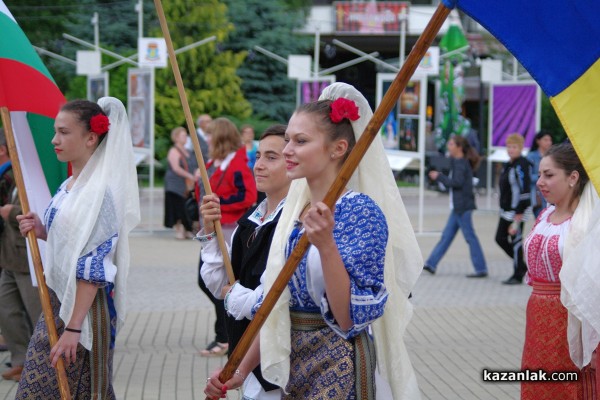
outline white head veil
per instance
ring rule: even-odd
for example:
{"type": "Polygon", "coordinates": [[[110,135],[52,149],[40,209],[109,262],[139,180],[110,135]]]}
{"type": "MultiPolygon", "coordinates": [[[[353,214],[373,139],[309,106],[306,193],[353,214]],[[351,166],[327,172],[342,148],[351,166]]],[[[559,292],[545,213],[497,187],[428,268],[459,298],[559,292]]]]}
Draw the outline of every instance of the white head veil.
{"type": "MultiPolygon", "coordinates": [[[[125,316],[125,289],[129,267],[129,252],[128,233],[139,223],[140,217],[137,177],[132,147],[132,142],[128,119],[123,105],[117,98],[103,97],[97,102],[109,118],[110,126],[107,136],[97,148],[86,164],[54,219],[48,235],[44,268],[47,285],[53,289],[61,303],[60,316],[65,323],[69,322],[74,308],[76,289],[76,268],[78,258],[94,249],[118,231],[118,239],[114,263],[118,270],[115,282],[115,295],[114,299],[118,317],[118,327],[122,326],[125,316]]],[[[80,342],[87,350],[91,349],[92,343],[91,324],[87,316],[81,328],[80,342]]]]}
{"type": "Polygon", "coordinates": [[[587,182],[576,210],[572,218],[570,231],[565,242],[564,253],[564,261],[559,275],[561,283],[561,301],[568,311],[568,325],[567,334],[571,358],[577,367],[582,368],[590,363],[593,351],[597,348],[600,341],[600,269],[597,264],[600,259],[600,246],[598,242],[600,235],[600,203],[598,195],[591,182],[587,182]]]}
{"type": "MultiPolygon", "coordinates": [[[[389,383],[395,400],[420,398],[416,378],[403,341],[404,332],[412,314],[412,306],[408,300],[408,296],[422,269],[423,262],[420,249],[387,160],[381,139],[377,136],[364,156],[348,185],[350,189],[367,194],[376,202],[386,216],[389,232],[386,254],[384,279],[389,295],[384,315],[372,324],[377,352],[377,362],[379,370],[389,383]]],[[[282,387],[286,386],[290,371],[289,363],[290,345],[289,291],[287,287],[260,332],[261,350],[261,363],[263,374],[268,380],[282,387]]],[[[265,274],[265,290],[270,290],[285,261],[285,246],[295,220],[309,198],[309,190],[305,179],[299,179],[292,182],[271,246],[265,274]]],[[[353,86],[343,83],[334,83],[325,89],[319,99],[333,100],[341,97],[353,100],[359,108],[360,119],[352,122],[355,138],[359,138],[373,115],[366,99],[353,86]]]]}

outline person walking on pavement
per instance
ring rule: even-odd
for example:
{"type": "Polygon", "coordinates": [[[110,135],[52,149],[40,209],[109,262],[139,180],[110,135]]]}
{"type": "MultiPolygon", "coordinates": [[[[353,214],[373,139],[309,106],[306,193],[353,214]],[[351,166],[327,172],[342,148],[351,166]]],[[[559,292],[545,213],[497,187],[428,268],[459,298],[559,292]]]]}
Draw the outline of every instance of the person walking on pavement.
{"type": "Polygon", "coordinates": [[[481,246],[473,227],[472,216],[473,211],[476,207],[473,189],[473,173],[479,166],[480,158],[475,149],[470,146],[466,138],[459,136],[453,136],[448,142],[447,147],[451,158],[449,175],[447,176],[437,171],[429,171],[429,177],[436,182],[440,182],[449,188],[450,206],[450,215],[443,231],[442,236],[425,263],[424,269],[430,273],[435,274],[439,262],[447,251],[458,231],[460,229],[469,246],[471,260],[476,272],[466,275],[470,278],[482,278],[487,277],[488,273],[486,262],[481,246]]]}
{"type": "Polygon", "coordinates": [[[504,164],[499,180],[500,201],[500,217],[495,237],[495,241],[501,248],[513,261],[513,273],[511,277],[501,283],[509,285],[521,284],[527,271],[527,266],[523,258],[522,237],[524,225],[530,208],[531,198],[530,194],[531,182],[530,174],[531,164],[521,153],[523,148],[524,138],[518,132],[507,136],[506,147],[510,160],[504,164]]]}

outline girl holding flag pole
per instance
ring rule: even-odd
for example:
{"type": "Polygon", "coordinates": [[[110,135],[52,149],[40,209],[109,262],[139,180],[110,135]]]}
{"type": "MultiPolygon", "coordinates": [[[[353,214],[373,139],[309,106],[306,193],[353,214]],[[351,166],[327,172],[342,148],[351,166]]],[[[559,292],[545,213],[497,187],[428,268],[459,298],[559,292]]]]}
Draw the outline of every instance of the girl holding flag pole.
{"type": "Polygon", "coordinates": [[[366,99],[351,85],[335,83],[325,89],[319,101],[301,106],[290,119],[286,133],[288,143],[284,151],[289,177],[294,179],[274,236],[265,273],[265,291],[270,289],[285,260],[302,235],[307,235],[311,245],[275,308],[260,331],[260,340],[256,340],[232,378],[224,384],[218,380],[218,370],[207,382],[205,393],[212,398],[222,397],[227,390],[239,387],[245,377],[260,361],[264,378],[285,389],[285,398],[387,399],[394,398],[419,399],[419,389],[401,337],[412,313],[408,295],[421,270],[421,261],[416,240],[384,154],[383,146],[379,137],[370,147],[332,212],[322,201],[354,144],[370,120],[372,113],[366,99]],[[384,307],[394,311],[394,315],[384,313],[384,307]],[[328,379],[334,370],[335,379],[328,379]]]}
{"type": "Polygon", "coordinates": [[[71,163],[73,174],[59,188],[41,219],[34,213],[18,216],[22,235],[34,229],[37,237],[47,241],[44,271],[59,336],[58,342],[50,348],[44,316],[39,320],[30,343],[16,399],[27,399],[43,392],[46,399],[61,398],[54,368],[60,357],[64,357],[71,398],[116,398],[112,386],[112,360],[116,332],[125,318],[125,286],[129,264],[128,234],[140,219],[137,180],[128,119],[123,104],[117,99],[104,97],[96,104],[83,99],[66,103],[56,117],[52,144],[59,160],[71,163]]]}

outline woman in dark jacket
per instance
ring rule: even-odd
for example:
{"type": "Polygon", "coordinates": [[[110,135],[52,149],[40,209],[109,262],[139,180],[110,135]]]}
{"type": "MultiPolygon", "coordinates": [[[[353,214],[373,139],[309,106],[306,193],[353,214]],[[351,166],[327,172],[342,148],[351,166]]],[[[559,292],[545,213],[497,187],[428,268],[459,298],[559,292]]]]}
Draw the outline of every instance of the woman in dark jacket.
{"type": "Polygon", "coordinates": [[[469,246],[471,259],[476,272],[466,276],[477,278],[488,276],[486,263],[481,246],[473,228],[472,219],[472,212],[476,208],[473,190],[473,172],[479,165],[479,156],[464,137],[454,136],[449,140],[447,145],[451,160],[449,177],[437,171],[430,171],[429,176],[433,181],[440,182],[449,188],[451,212],[441,238],[426,261],[424,269],[432,274],[436,272],[437,265],[448,249],[459,229],[462,230],[463,235],[469,246]]]}

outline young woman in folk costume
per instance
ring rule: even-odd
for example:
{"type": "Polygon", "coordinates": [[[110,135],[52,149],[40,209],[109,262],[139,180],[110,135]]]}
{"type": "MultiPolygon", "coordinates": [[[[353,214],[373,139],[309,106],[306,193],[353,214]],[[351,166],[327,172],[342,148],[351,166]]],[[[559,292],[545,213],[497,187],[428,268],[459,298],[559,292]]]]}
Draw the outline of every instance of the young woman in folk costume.
{"type": "MultiPolygon", "coordinates": [[[[285,200],[291,182],[286,173],[286,163],[282,152],[286,144],[284,138],[286,125],[275,125],[270,127],[263,133],[259,142],[254,170],[257,189],[267,196],[260,204],[250,210],[238,220],[238,225],[232,236],[231,261],[236,281],[233,286],[229,285],[228,278],[224,267],[222,255],[214,237],[214,221],[220,219],[220,206],[216,195],[205,196],[202,201],[201,212],[204,222],[204,230],[198,238],[203,243],[202,256],[204,263],[201,270],[202,278],[215,297],[219,299],[225,299],[225,308],[227,312],[227,331],[230,353],[236,346],[253,317],[253,307],[263,292],[261,279],[265,269],[270,246],[285,200]]],[[[245,397],[258,400],[280,399],[281,393],[278,387],[265,381],[257,366],[246,378],[243,390],[245,397]]]]}
{"type": "Polygon", "coordinates": [[[27,356],[16,399],[31,399],[43,392],[44,399],[60,399],[55,367],[60,356],[64,358],[71,396],[75,399],[101,398],[106,399],[116,398],[112,386],[112,360],[116,331],[123,322],[129,258],[128,234],[140,220],[137,179],[128,120],[124,106],[118,99],[106,97],[100,99],[97,104],[81,99],[64,104],[55,121],[55,133],[52,143],[59,160],[71,163],[73,174],[62,184],[41,219],[33,213],[18,217],[22,235],[33,229],[38,238],[46,240],[44,271],[59,337],[58,341],[51,349],[44,316],[38,321],[28,349],[27,356]]]}
{"type": "Polygon", "coordinates": [[[570,143],[551,147],[541,161],[539,167],[538,189],[551,205],[541,212],[525,241],[525,255],[528,265],[527,282],[533,286],[533,291],[527,305],[525,342],[521,369],[542,370],[549,374],[556,372],[578,371],[578,381],[564,382],[522,382],[521,398],[538,400],[549,399],[597,399],[595,351],[597,347],[600,329],[600,319],[597,312],[600,302],[598,263],[599,248],[598,244],[599,210],[595,210],[593,219],[589,218],[598,198],[594,188],[588,182],[588,176],[570,143]],[[561,296],[571,313],[561,303],[561,296]],[[589,234],[590,239],[583,238],[589,234]]]}
{"type": "Polygon", "coordinates": [[[372,113],[365,98],[349,84],[335,83],[325,89],[319,101],[301,106],[290,119],[286,133],[288,143],[284,151],[289,177],[294,179],[274,236],[265,273],[265,293],[269,290],[290,253],[302,235],[307,235],[311,245],[279,301],[260,332],[260,340],[256,340],[233,377],[223,385],[213,374],[204,392],[216,399],[228,389],[238,387],[242,379],[260,360],[263,377],[285,389],[284,398],[334,399],[419,399],[419,392],[402,337],[412,312],[408,295],[422,268],[420,251],[390,169],[379,136],[371,145],[332,212],[322,201],[355,143],[370,120],[372,113]],[[384,305],[391,311],[384,314],[384,305]]]}

